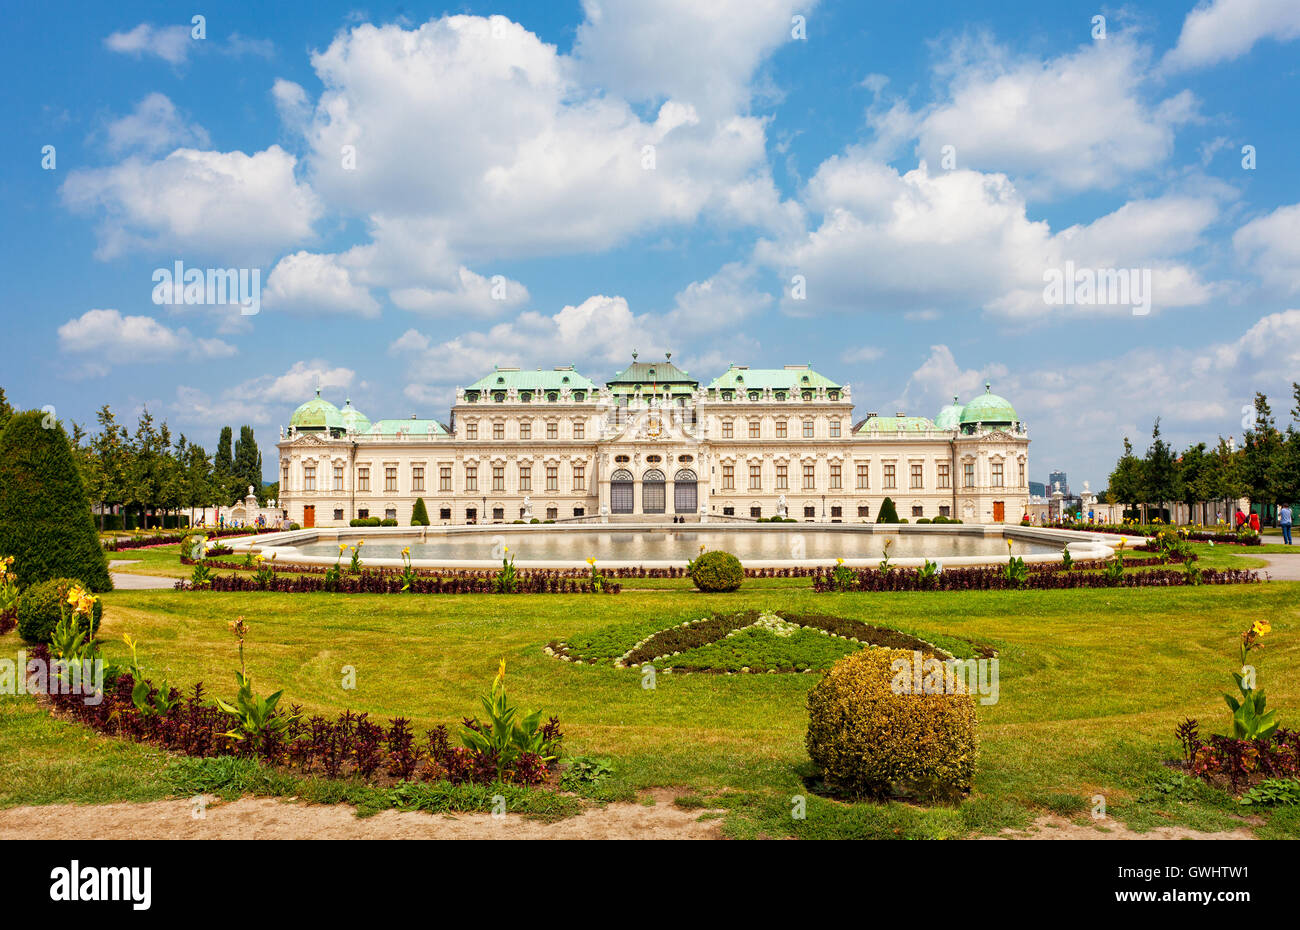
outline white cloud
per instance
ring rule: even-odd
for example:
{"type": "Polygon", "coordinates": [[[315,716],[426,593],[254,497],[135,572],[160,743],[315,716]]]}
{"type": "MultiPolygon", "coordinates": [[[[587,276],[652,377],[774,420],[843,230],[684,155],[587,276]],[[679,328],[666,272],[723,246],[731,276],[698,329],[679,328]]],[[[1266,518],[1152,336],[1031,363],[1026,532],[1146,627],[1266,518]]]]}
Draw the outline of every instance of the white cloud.
{"type": "Polygon", "coordinates": [[[133,112],[109,123],[106,131],[108,150],[115,153],[136,149],[148,153],[152,153],[182,145],[201,147],[210,143],[206,129],[196,123],[187,123],[168,96],[155,92],[143,98],[137,105],[133,112]]]}
{"type": "Polygon", "coordinates": [[[1044,301],[1044,273],[1072,261],[1079,268],[1151,268],[1156,309],[1203,303],[1212,292],[1178,256],[1200,245],[1203,233],[1219,213],[1215,197],[1171,195],[1148,201],[1135,201],[1087,225],[1074,226],[1054,234],[1046,222],[1029,220],[1025,199],[1005,175],[959,170],[932,174],[925,164],[903,175],[871,158],[864,150],[855,149],[826,160],[804,190],[807,208],[822,217],[819,225],[796,236],[758,242],[755,260],[777,270],[788,288],[796,275],[802,275],[807,289],[803,300],[788,289],[781,306],[787,313],[804,316],[830,312],[885,312],[924,320],[937,311],[981,309],[1021,318],[1058,312],[1131,314],[1131,307],[1092,307],[1050,308],[1044,301]]]}
{"type": "Polygon", "coordinates": [[[1025,191],[1039,196],[1117,187],[1130,176],[1165,162],[1173,150],[1175,131],[1195,117],[1196,101],[1187,90],[1156,102],[1147,99],[1148,54],[1143,46],[1121,33],[1112,33],[1105,41],[1091,42],[1074,52],[1053,59],[1017,58],[986,41],[961,43],[935,77],[947,78],[946,98],[914,114],[898,104],[871,118],[888,145],[915,135],[917,156],[939,167],[947,146],[952,146],[957,168],[1005,172],[1025,191]]]}
{"type": "Polygon", "coordinates": [[[160,58],[174,65],[180,65],[186,61],[195,41],[191,36],[191,27],[182,25],[157,27],[147,23],[141,23],[129,31],[112,33],[104,41],[105,46],[112,51],[128,54],[138,57],[150,55],[160,58]]]}
{"type": "Polygon", "coordinates": [[[378,317],[380,306],[368,290],[353,282],[350,270],[339,264],[337,255],[317,254],[300,251],[283,257],[268,275],[266,291],[263,296],[264,304],[268,309],[290,311],[308,314],[338,314],[365,317],[378,317]]]}
{"type": "Polygon", "coordinates": [[[847,350],[840,355],[841,360],[847,364],[857,364],[877,361],[884,357],[884,349],[875,345],[868,345],[847,350]]]}
{"type": "Polygon", "coordinates": [[[181,148],[154,162],[133,156],[110,168],[74,170],[60,189],[64,203],[73,210],[100,214],[98,257],[109,258],[137,248],[173,252],[196,252],[221,259],[223,265],[266,258],[269,254],[313,236],[312,225],[322,212],[321,204],[308,186],[294,179],[295,158],[277,145],[250,156],[238,151],[226,153],[181,148]]]}
{"type": "Polygon", "coordinates": [[[118,363],[188,359],[223,358],[238,354],[235,347],[219,339],[196,338],[185,328],[173,330],[147,316],[125,316],[115,309],[93,309],[59,326],[57,333],[60,351],[73,354],[94,356],[80,362],[79,372],[85,376],[99,376],[107,373],[111,365],[118,363]]]}
{"type": "Polygon", "coordinates": [[[1251,50],[1264,37],[1286,42],[1300,37],[1300,5],[1293,0],[1202,0],[1185,18],[1177,44],[1165,57],[1163,64],[1168,70],[1176,71],[1212,65],[1237,58],[1251,50]]]}
{"type": "Polygon", "coordinates": [[[1239,257],[1248,264],[1267,286],[1286,294],[1300,293],[1300,203],[1279,207],[1271,213],[1246,223],[1233,235],[1233,245],[1239,257]]]}

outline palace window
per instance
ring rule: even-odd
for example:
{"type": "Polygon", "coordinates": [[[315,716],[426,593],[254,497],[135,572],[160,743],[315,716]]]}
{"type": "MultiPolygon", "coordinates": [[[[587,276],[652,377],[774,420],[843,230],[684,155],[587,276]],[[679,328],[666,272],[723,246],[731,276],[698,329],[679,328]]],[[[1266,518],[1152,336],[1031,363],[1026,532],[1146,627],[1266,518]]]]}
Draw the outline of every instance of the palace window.
{"type": "Polygon", "coordinates": [[[333,519],[336,521],[343,521],[343,508],[335,508],[333,512],[333,519]]]}
{"type": "Polygon", "coordinates": [[[733,439],[733,422],[729,420],[725,420],[722,424],[722,439],[733,439]]]}
{"type": "Polygon", "coordinates": [[[504,521],[504,507],[494,507],[492,511],[492,519],[499,522],[504,521]]]}
{"type": "Polygon", "coordinates": [[[449,466],[440,466],[439,471],[439,490],[448,492],[452,491],[452,468],[449,466]]]}
{"type": "Polygon", "coordinates": [[[496,422],[493,425],[493,440],[499,441],[505,439],[505,430],[504,423],[496,422]]]}
{"type": "Polygon", "coordinates": [[[396,520],[397,514],[396,510],[393,508],[389,508],[385,510],[385,519],[390,520],[396,520]]]}
{"type": "Polygon", "coordinates": [[[761,506],[750,507],[750,514],[751,518],[761,518],[762,514],[762,510],[761,506]]]}
{"type": "Polygon", "coordinates": [[[761,474],[762,470],[761,464],[750,464],[749,469],[749,488],[752,490],[761,490],[762,482],[761,474]]]}
{"type": "Polygon", "coordinates": [[[830,438],[840,438],[841,434],[841,423],[837,420],[831,420],[829,425],[830,429],[830,438]]]}
{"type": "Polygon", "coordinates": [[[546,490],[550,491],[554,491],[558,490],[558,466],[548,465],[546,468],[546,490]]]}
{"type": "Polygon", "coordinates": [[[761,437],[761,422],[757,419],[751,419],[748,424],[749,434],[749,438],[753,439],[757,439],[761,437]]]}
{"type": "Polygon", "coordinates": [[[787,490],[789,486],[788,483],[788,465],[779,463],[776,467],[776,486],[777,490],[787,490]]]}
{"type": "Polygon", "coordinates": [[[1019,486],[1022,487],[1026,486],[1026,465],[1022,460],[1019,464],[1019,486]]]}
{"type": "Polygon", "coordinates": [[[554,422],[548,422],[546,426],[546,438],[549,440],[553,440],[558,439],[558,424],[554,422]]]}
{"type": "Polygon", "coordinates": [[[992,487],[1003,487],[1003,463],[995,461],[992,465],[992,487]]]}
{"type": "Polygon", "coordinates": [[[585,490],[585,465],[578,464],[573,466],[573,491],[581,491],[585,490]]]}
{"type": "Polygon", "coordinates": [[[477,507],[468,507],[465,511],[467,523],[473,524],[477,523],[477,507]]]}
{"type": "Polygon", "coordinates": [[[939,508],[939,515],[945,517],[950,517],[950,507],[947,505],[941,505],[939,508]]]}
{"type": "Polygon", "coordinates": [[[465,490],[469,491],[473,491],[477,490],[477,467],[473,465],[467,465],[465,469],[465,490]]]}
{"type": "Polygon", "coordinates": [[[357,489],[360,491],[370,491],[370,471],[369,467],[359,467],[357,474],[357,489]]]}
{"type": "Polygon", "coordinates": [[[466,424],[466,438],[470,440],[476,440],[478,437],[478,427],[476,422],[471,422],[466,424]]]}
{"type": "Polygon", "coordinates": [[[282,465],[281,491],[289,490],[289,467],[287,462],[282,465]]]}
{"type": "Polygon", "coordinates": [[[451,508],[440,508],[439,513],[439,520],[451,520],[451,508]]]}
{"type": "Polygon", "coordinates": [[[814,422],[811,420],[803,420],[803,438],[814,438],[814,422]]]}
{"type": "Polygon", "coordinates": [[[585,514],[585,508],[580,506],[573,508],[573,517],[583,517],[585,514]]]}
{"type": "Polygon", "coordinates": [[[520,438],[524,440],[531,440],[532,425],[531,421],[526,420],[519,423],[520,434],[520,438]]]}
{"type": "Polygon", "coordinates": [[[951,482],[950,467],[948,463],[938,463],[937,468],[938,488],[951,488],[951,482]]]}
{"type": "Polygon", "coordinates": [[[492,466],[492,491],[505,491],[504,470],[504,466],[492,466]]]}
{"type": "Polygon", "coordinates": [[[787,429],[788,423],[784,420],[778,420],[776,423],[776,438],[781,439],[787,438],[787,429]]]}
{"type": "Polygon", "coordinates": [[[519,491],[531,491],[531,465],[519,465],[519,491]]]}
{"type": "Polygon", "coordinates": [[[412,466],[412,491],[425,491],[424,481],[425,475],[425,470],[424,466],[412,466]]]}
{"type": "Polygon", "coordinates": [[[923,465],[919,463],[913,463],[910,467],[910,487],[913,489],[922,489],[924,486],[923,471],[923,465]]]}
{"type": "Polygon", "coordinates": [[[964,473],[964,487],[975,487],[975,468],[974,463],[964,463],[963,469],[964,473]]]}
{"type": "Polygon", "coordinates": [[[316,470],[314,465],[304,466],[304,491],[315,491],[316,487],[315,483],[316,479],[316,470]]]}
{"type": "Polygon", "coordinates": [[[916,505],[911,508],[912,517],[917,518],[923,517],[924,513],[923,506],[916,505]]]}
{"type": "Polygon", "coordinates": [[[385,491],[397,491],[397,466],[385,466],[385,491]]]}
{"type": "Polygon", "coordinates": [[[838,489],[842,488],[841,464],[833,463],[830,466],[830,489],[838,489]]]}
{"type": "Polygon", "coordinates": [[[842,519],[842,506],[831,506],[831,515],[832,519],[837,521],[842,519]]]}
{"type": "Polygon", "coordinates": [[[803,509],[803,515],[805,519],[815,519],[816,513],[815,506],[805,506],[803,509]]]}
{"type": "Polygon", "coordinates": [[[734,516],[735,512],[734,506],[724,506],[722,511],[724,516],[734,516]]]}
{"type": "Polygon", "coordinates": [[[859,489],[867,489],[870,487],[869,482],[869,463],[856,463],[856,487],[859,489]]]}
{"type": "Polygon", "coordinates": [[[335,465],[333,468],[333,490],[343,490],[343,465],[335,465]]]}
{"type": "Polygon", "coordinates": [[[734,465],[723,465],[723,489],[734,489],[735,486],[734,465]]]}
{"type": "Polygon", "coordinates": [[[870,514],[870,509],[868,505],[859,505],[857,509],[857,514],[859,518],[868,518],[870,514]]]}
{"type": "Polygon", "coordinates": [[[551,520],[558,519],[558,507],[548,507],[545,512],[546,514],[546,519],[551,520]]]}
{"type": "Polygon", "coordinates": [[[576,440],[580,440],[585,439],[585,422],[580,420],[573,422],[573,438],[576,440]]]}
{"type": "Polygon", "coordinates": [[[369,516],[369,510],[364,508],[357,510],[357,515],[359,519],[367,519],[369,516]]]}
{"type": "Polygon", "coordinates": [[[803,471],[803,489],[815,489],[815,463],[806,463],[802,465],[803,471]]]}
{"type": "Polygon", "coordinates": [[[896,466],[892,464],[886,464],[884,467],[884,488],[888,489],[892,489],[896,488],[896,466]]]}

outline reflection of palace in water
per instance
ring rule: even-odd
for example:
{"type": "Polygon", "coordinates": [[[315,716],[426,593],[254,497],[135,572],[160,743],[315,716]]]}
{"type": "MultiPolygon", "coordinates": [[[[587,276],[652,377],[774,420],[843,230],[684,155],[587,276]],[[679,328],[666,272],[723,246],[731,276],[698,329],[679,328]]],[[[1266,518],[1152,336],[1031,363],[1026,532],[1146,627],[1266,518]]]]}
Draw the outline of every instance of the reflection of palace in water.
{"type": "Polygon", "coordinates": [[[874,521],[884,498],[890,496],[903,519],[954,517],[967,522],[1019,521],[1028,504],[1026,430],[1011,404],[990,389],[962,406],[956,397],[934,417],[868,414],[855,424],[849,386],[835,383],[803,364],[762,370],[734,365],[704,386],[670,361],[634,362],[601,388],[570,366],[546,371],[500,368],[457,392],[449,427],[434,419],[368,419],[347,401],[341,409],[318,395],[298,408],[280,442],[280,502],[290,520],[306,526],[339,526],[356,517],[390,518],[409,525],[416,498],[423,498],[433,524],[585,519],[596,520],[745,519],[780,515],[817,522],[874,521]]]}

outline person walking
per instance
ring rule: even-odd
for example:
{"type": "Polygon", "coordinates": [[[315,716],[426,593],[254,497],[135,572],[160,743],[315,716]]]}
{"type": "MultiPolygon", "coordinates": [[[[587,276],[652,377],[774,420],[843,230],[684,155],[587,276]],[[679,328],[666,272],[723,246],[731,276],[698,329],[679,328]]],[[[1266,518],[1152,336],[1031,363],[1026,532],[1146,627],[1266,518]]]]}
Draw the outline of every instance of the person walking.
{"type": "Polygon", "coordinates": [[[1292,524],[1292,511],[1289,505],[1284,504],[1280,507],[1278,516],[1284,542],[1288,546],[1292,544],[1291,536],[1292,524]]]}
{"type": "Polygon", "coordinates": [[[1235,515],[1235,522],[1237,531],[1241,530],[1246,522],[1246,514],[1239,508],[1238,508],[1235,515]]]}
{"type": "Polygon", "coordinates": [[[1253,532],[1258,533],[1260,532],[1260,523],[1259,516],[1257,512],[1252,511],[1250,515],[1249,522],[1250,527],[1253,532]]]}

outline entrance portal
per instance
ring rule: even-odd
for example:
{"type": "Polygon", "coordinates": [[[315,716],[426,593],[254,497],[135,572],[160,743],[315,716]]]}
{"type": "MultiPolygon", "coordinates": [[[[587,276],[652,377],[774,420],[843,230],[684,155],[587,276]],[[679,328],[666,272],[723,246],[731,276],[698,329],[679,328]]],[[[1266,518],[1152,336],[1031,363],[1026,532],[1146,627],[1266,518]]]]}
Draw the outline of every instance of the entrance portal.
{"type": "Polygon", "coordinates": [[[630,514],[634,512],[634,499],[633,482],[631,473],[623,468],[611,474],[610,487],[610,509],[613,514],[630,514]]]}
{"type": "Polygon", "coordinates": [[[665,474],[657,469],[651,469],[645,473],[642,480],[643,486],[642,512],[648,514],[661,514],[666,512],[665,474]]]}
{"type": "Polygon", "coordinates": [[[674,511],[678,514],[694,514],[698,508],[697,476],[695,472],[689,469],[682,469],[677,472],[674,479],[675,484],[674,493],[674,511]]]}

